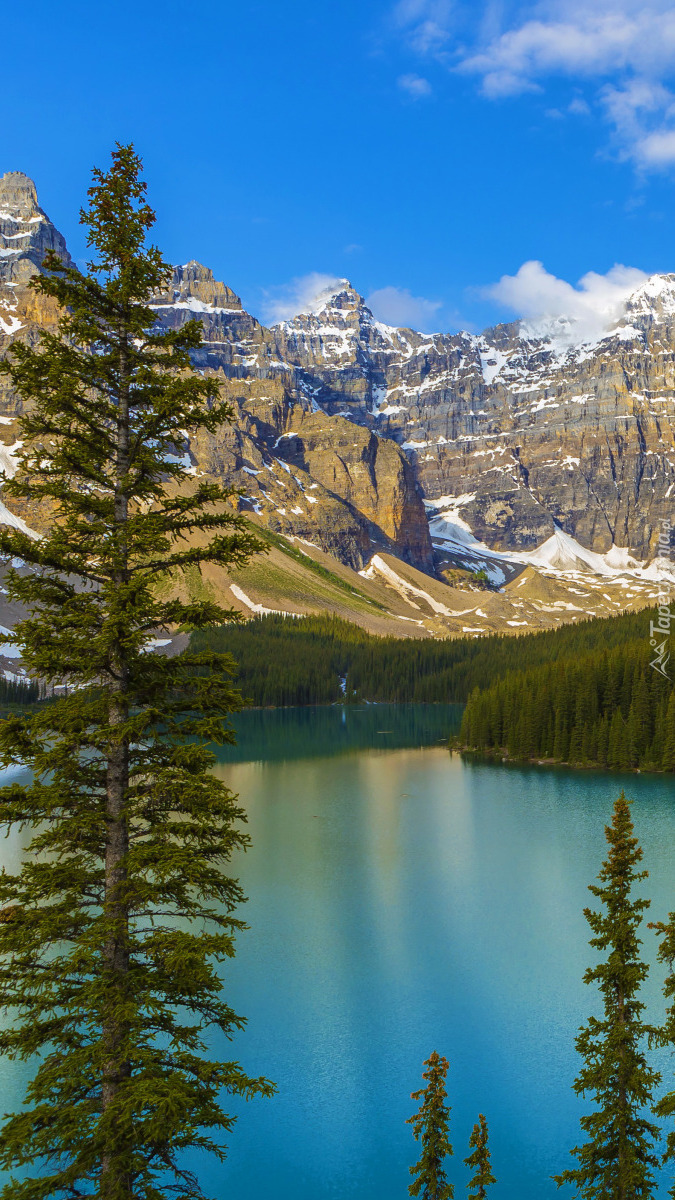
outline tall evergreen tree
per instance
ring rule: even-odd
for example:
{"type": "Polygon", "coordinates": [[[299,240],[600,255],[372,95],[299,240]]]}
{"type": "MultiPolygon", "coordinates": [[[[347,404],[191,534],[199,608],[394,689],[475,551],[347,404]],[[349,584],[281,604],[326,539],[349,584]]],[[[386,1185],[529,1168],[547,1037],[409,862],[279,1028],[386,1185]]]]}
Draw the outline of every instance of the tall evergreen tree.
{"type": "Polygon", "coordinates": [[[201,629],[234,615],[208,600],[189,602],[170,598],[181,573],[205,562],[240,564],[258,547],[233,507],[231,493],[203,480],[195,484],[184,462],[184,438],[193,430],[214,430],[232,414],[219,400],[217,383],[191,372],[189,353],[200,342],[201,326],[192,320],[177,331],[161,332],[149,301],[167,282],[169,268],[146,238],[153,221],[133,146],[116,146],[108,172],[94,171],[89,209],[81,214],[94,256],[85,273],[66,268],[52,253],[32,286],[61,305],[60,333],[44,335],[39,349],[16,343],[4,368],[25,404],[23,466],[6,491],[39,503],[54,520],[42,539],[1,527],[0,552],[29,566],[4,577],[10,595],[30,610],[14,632],[31,675],[68,686],[67,695],[33,713],[0,722],[0,754],[5,763],[19,759],[33,770],[33,783],[0,790],[0,821],[32,833],[22,869],[0,875],[0,1006],[13,1008],[17,1021],[0,1031],[0,1051],[11,1057],[38,1056],[24,1109],[8,1118],[0,1135],[0,1166],[21,1172],[0,1191],[3,1200],[67,1199],[95,1195],[103,1200],[161,1200],[173,1192],[184,1200],[203,1195],[196,1177],[185,1169],[184,1151],[196,1147],[225,1157],[223,1138],[235,1120],[222,1108],[222,1092],[249,1097],[274,1090],[266,1080],[249,1078],[235,1061],[219,1061],[204,1036],[213,1027],[218,1049],[243,1023],[222,996],[218,964],[233,955],[241,888],[223,869],[233,853],[246,845],[236,798],[208,772],[213,757],[204,744],[228,739],[226,717],[240,703],[229,682],[231,659],[208,651],[170,659],[150,652],[158,633],[179,626],[201,629]]]}
{"type": "Polygon", "coordinates": [[[464,1162],[474,1173],[468,1184],[469,1195],[468,1200],[486,1200],[487,1189],[497,1181],[491,1170],[491,1160],[488,1142],[489,1138],[486,1117],[481,1113],[478,1122],[474,1125],[469,1142],[471,1152],[464,1162]]]}
{"type": "Polygon", "coordinates": [[[671,771],[675,770],[675,690],[670,695],[666,715],[666,728],[664,738],[662,756],[662,765],[664,770],[671,771]]]}
{"type": "Polygon", "coordinates": [[[426,1087],[411,1094],[413,1101],[422,1100],[420,1110],[405,1122],[412,1125],[415,1140],[421,1142],[420,1160],[410,1169],[410,1174],[417,1177],[408,1189],[412,1197],[422,1196],[422,1200],[453,1200],[454,1186],[448,1183],[444,1167],[445,1159],[453,1154],[448,1132],[450,1108],[445,1104],[446,1094],[445,1082],[449,1063],[434,1050],[424,1065],[428,1069],[422,1073],[427,1083],[426,1087]]]}
{"type": "Polygon", "coordinates": [[[599,884],[588,888],[602,905],[602,911],[583,910],[593,933],[589,944],[607,957],[585,973],[584,982],[598,984],[603,1000],[603,1019],[591,1017],[576,1038],[576,1047],[585,1062],[573,1086],[577,1094],[594,1093],[596,1110],[580,1118],[581,1127],[589,1141],[572,1149],[579,1165],[554,1177],[559,1186],[569,1181],[583,1200],[639,1200],[653,1195],[654,1179],[652,1169],[658,1163],[653,1146],[660,1130],[642,1114],[645,1107],[652,1103],[652,1092],[661,1077],[649,1067],[642,1046],[645,1037],[657,1032],[642,1021],[643,1004],[638,999],[640,986],[648,974],[648,967],[639,959],[640,940],[636,934],[650,901],[630,898],[632,886],[646,878],[648,873],[636,869],[643,855],[633,829],[629,804],[622,791],[614,806],[612,824],[604,829],[610,852],[599,874],[599,884]]]}
{"type": "MultiPolygon", "coordinates": [[[[665,1022],[656,1039],[658,1043],[671,1048],[675,1047],[675,912],[670,912],[667,923],[655,923],[650,925],[660,936],[660,942],[658,956],[660,960],[668,965],[668,973],[664,982],[664,994],[668,1004],[665,1022]]],[[[675,1089],[671,1089],[663,1095],[654,1107],[654,1114],[671,1122],[675,1116],[675,1089]]],[[[675,1161],[675,1130],[671,1127],[666,1134],[666,1147],[662,1162],[675,1161]]],[[[675,1180],[671,1186],[669,1195],[675,1200],[675,1180]]]]}

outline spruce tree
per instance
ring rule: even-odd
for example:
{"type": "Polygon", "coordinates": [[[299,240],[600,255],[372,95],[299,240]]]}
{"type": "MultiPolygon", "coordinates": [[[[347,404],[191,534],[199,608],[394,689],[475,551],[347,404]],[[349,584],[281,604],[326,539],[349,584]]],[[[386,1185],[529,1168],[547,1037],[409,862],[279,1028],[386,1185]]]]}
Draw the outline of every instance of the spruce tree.
{"type": "Polygon", "coordinates": [[[611,826],[604,831],[610,850],[599,874],[599,884],[588,888],[602,905],[602,911],[583,910],[593,933],[589,945],[606,955],[604,961],[586,971],[583,982],[598,984],[603,1003],[603,1018],[591,1017],[576,1038],[576,1047],[584,1062],[573,1088],[579,1095],[594,1093],[596,1109],[579,1120],[588,1141],[572,1150],[579,1165],[554,1177],[559,1186],[569,1181],[583,1200],[639,1200],[653,1195],[654,1179],[652,1169],[658,1162],[653,1149],[659,1129],[642,1114],[652,1101],[652,1092],[661,1077],[649,1067],[642,1045],[646,1036],[653,1036],[657,1031],[642,1022],[643,1005],[638,998],[640,986],[648,974],[648,967],[639,959],[640,940],[637,935],[644,911],[650,906],[647,900],[630,898],[632,886],[646,878],[648,872],[636,870],[643,854],[634,833],[629,804],[622,792],[615,804],[611,826]]]}
{"type": "Polygon", "coordinates": [[[231,492],[191,476],[184,440],[192,431],[212,431],[231,416],[214,381],[191,372],[190,351],[200,343],[201,326],[192,320],[176,331],[161,332],[149,301],[168,282],[169,268],[146,238],[154,219],[133,147],[117,145],[109,171],[95,171],[83,220],[94,259],[83,274],[49,254],[34,289],[57,300],[62,312],[58,335],[44,334],[38,349],[16,343],[4,368],[25,405],[23,465],[5,491],[37,503],[52,523],[41,539],[2,527],[0,551],[29,569],[10,569],[3,581],[11,596],[29,610],[14,632],[32,677],[67,686],[67,694],[31,714],[0,721],[0,757],[32,767],[33,782],[0,790],[0,818],[5,829],[27,830],[30,838],[21,870],[0,875],[0,1002],[16,1019],[0,1031],[0,1051],[11,1058],[38,1057],[23,1110],[8,1117],[0,1135],[0,1166],[20,1173],[0,1191],[3,1200],[96,1196],[106,1200],[201,1197],[199,1182],[185,1167],[185,1150],[212,1150],[221,1160],[234,1119],[222,1106],[223,1095],[271,1094],[272,1084],[248,1077],[236,1061],[219,1061],[224,1042],[244,1025],[222,995],[218,966],[233,954],[242,889],[224,870],[232,854],[247,844],[236,799],[209,771],[213,756],[205,744],[228,739],[226,715],[238,706],[229,657],[204,651],[171,658],[152,652],[153,642],[175,627],[198,629],[232,619],[233,613],[206,599],[178,600],[179,580],[203,563],[242,564],[257,547],[233,506],[231,492]],[[205,1042],[209,1027],[216,1033],[213,1049],[205,1042]]]}
{"type": "Polygon", "coordinates": [[[420,1197],[424,1200],[453,1200],[454,1186],[448,1183],[444,1167],[445,1159],[454,1153],[448,1134],[450,1108],[445,1103],[447,1093],[445,1085],[449,1062],[435,1050],[424,1064],[427,1070],[423,1072],[423,1078],[428,1081],[426,1087],[411,1094],[413,1101],[422,1100],[420,1110],[405,1122],[412,1125],[415,1140],[421,1142],[421,1152],[419,1160],[410,1170],[410,1174],[417,1177],[408,1189],[411,1196],[420,1197]]]}
{"type": "MultiPolygon", "coordinates": [[[[668,1046],[672,1049],[675,1045],[675,912],[670,912],[667,923],[654,923],[649,925],[660,935],[660,944],[658,954],[659,960],[668,965],[668,973],[664,982],[664,994],[668,1004],[665,1021],[655,1040],[662,1046],[668,1046]]],[[[654,1107],[654,1114],[671,1122],[675,1116],[675,1089],[671,1089],[663,1095],[654,1107]]],[[[675,1161],[675,1131],[671,1127],[666,1134],[666,1148],[662,1158],[663,1163],[675,1161]]],[[[675,1200],[675,1180],[668,1194],[675,1200]]]]}
{"type": "Polygon", "coordinates": [[[474,1173],[467,1186],[470,1193],[468,1200],[486,1200],[488,1188],[497,1181],[492,1173],[489,1147],[488,1142],[488,1128],[485,1116],[481,1112],[478,1122],[474,1125],[469,1142],[471,1152],[464,1162],[474,1173]]]}
{"type": "Polygon", "coordinates": [[[675,770],[675,691],[670,693],[666,714],[666,726],[663,747],[661,764],[664,770],[669,771],[675,770]]]}

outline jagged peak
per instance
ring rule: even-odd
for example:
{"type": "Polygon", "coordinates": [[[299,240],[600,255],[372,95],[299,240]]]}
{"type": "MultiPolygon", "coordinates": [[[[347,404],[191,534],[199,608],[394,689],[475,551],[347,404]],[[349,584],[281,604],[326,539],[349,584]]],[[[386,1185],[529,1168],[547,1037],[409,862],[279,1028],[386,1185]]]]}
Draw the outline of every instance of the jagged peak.
{"type": "Polygon", "coordinates": [[[315,296],[308,309],[308,314],[316,314],[326,309],[344,309],[362,305],[365,301],[354,288],[349,280],[345,278],[337,281],[334,285],[326,287],[315,296]]]}
{"type": "Polygon", "coordinates": [[[10,171],[0,176],[0,201],[15,205],[28,202],[32,203],[33,208],[38,206],[36,185],[30,177],[19,171],[10,171]]]}
{"type": "Polygon", "coordinates": [[[19,171],[10,171],[0,177],[0,210],[6,219],[17,221],[24,221],[32,219],[45,219],[45,215],[39,205],[38,201],[36,185],[30,177],[19,171]]]}
{"type": "Polygon", "coordinates": [[[9,171],[0,178],[0,284],[25,285],[35,273],[41,271],[45,253],[53,249],[68,267],[72,264],[64,238],[54,226],[38,203],[37,190],[34,181],[21,171],[9,171]]]}
{"type": "Polygon", "coordinates": [[[300,325],[313,318],[329,319],[329,323],[340,322],[350,314],[365,312],[371,316],[363,298],[346,278],[330,279],[325,286],[319,288],[314,295],[306,294],[297,300],[298,309],[296,313],[273,323],[271,327],[292,327],[300,325]]]}
{"type": "Polygon", "coordinates": [[[174,267],[174,272],[181,280],[208,281],[214,281],[213,271],[194,258],[185,263],[174,267]]]}
{"type": "Polygon", "coordinates": [[[241,299],[223,283],[215,279],[212,270],[195,260],[190,261],[174,267],[171,283],[167,291],[156,297],[154,307],[168,308],[172,307],[189,309],[193,312],[224,311],[238,311],[242,309],[241,299]]]}
{"type": "Polygon", "coordinates": [[[637,315],[657,313],[664,314],[675,314],[675,273],[656,273],[651,275],[632,292],[626,303],[626,314],[637,315]]]}

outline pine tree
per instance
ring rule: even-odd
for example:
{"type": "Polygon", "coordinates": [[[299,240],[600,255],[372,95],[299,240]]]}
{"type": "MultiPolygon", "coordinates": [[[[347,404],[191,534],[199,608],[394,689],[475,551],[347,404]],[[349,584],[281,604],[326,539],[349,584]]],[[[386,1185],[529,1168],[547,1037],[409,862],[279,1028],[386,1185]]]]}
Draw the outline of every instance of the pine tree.
{"type": "MultiPolygon", "coordinates": [[[[675,1047],[675,912],[670,912],[667,923],[654,923],[649,926],[656,930],[661,939],[658,954],[659,960],[668,965],[668,973],[664,982],[664,996],[669,1003],[663,1028],[659,1032],[656,1041],[663,1046],[675,1047]]],[[[654,1107],[655,1116],[672,1121],[675,1116],[675,1089],[664,1094],[654,1107]]],[[[671,1127],[666,1134],[666,1147],[662,1162],[675,1161],[675,1131],[671,1127]]],[[[675,1180],[668,1194],[675,1200],[675,1180]]]]}
{"type": "Polygon", "coordinates": [[[247,845],[235,797],[208,771],[213,758],[205,743],[229,740],[226,715],[239,705],[228,656],[205,652],[170,658],[151,652],[154,638],[175,627],[201,629],[233,618],[214,602],[171,599],[182,575],[204,563],[242,564],[258,546],[233,508],[231,492],[191,477],[183,455],[190,431],[213,431],[232,414],[219,401],[217,383],[192,373],[189,354],[200,342],[201,326],[192,320],[176,331],[161,332],[148,301],[167,284],[169,268],[146,239],[153,220],[134,147],[117,145],[109,172],[94,171],[89,210],[81,214],[95,258],[85,273],[65,268],[53,253],[31,286],[58,301],[63,314],[58,335],[45,334],[38,349],[16,343],[4,368],[25,405],[23,467],[5,490],[38,503],[50,517],[50,532],[40,539],[2,527],[0,553],[29,564],[29,571],[10,570],[3,583],[30,612],[14,632],[30,674],[51,683],[67,683],[67,695],[31,714],[0,721],[0,755],[5,763],[19,759],[32,768],[33,782],[0,790],[0,821],[33,833],[20,873],[0,875],[0,1006],[13,1008],[17,1021],[0,1031],[0,1052],[15,1057],[38,1056],[24,1110],[8,1117],[0,1136],[0,1166],[21,1172],[0,1191],[3,1200],[71,1199],[94,1194],[102,1200],[160,1200],[174,1191],[184,1200],[203,1195],[197,1179],[183,1168],[183,1152],[194,1147],[225,1157],[223,1139],[235,1120],[220,1106],[223,1093],[249,1097],[274,1090],[266,1080],[249,1078],[235,1061],[216,1061],[204,1038],[210,1026],[222,1043],[244,1024],[222,997],[218,964],[233,955],[241,888],[223,869],[233,852],[247,845]]]}
{"type": "Polygon", "coordinates": [[[599,766],[605,768],[608,764],[609,726],[608,718],[604,715],[599,723],[598,730],[597,759],[599,766]]]}
{"type": "Polygon", "coordinates": [[[475,1173],[467,1185],[470,1192],[468,1200],[486,1200],[488,1187],[497,1181],[492,1173],[488,1140],[488,1128],[485,1116],[481,1113],[478,1121],[474,1126],[468,1143],[473,1152],[463,1161],[475,1173]]]}
{"type": "Polygon", "coordinates": [[[410,1174],[417,1177],[408,1189],[412,1197],[422,1196],[422,1200],[453,1200],[454,1186],[448,1182],[444,1168],[444,1160],[454,1153],[448,1134],[450,1108],[445,1104],[446,1094],[445,1083],[449,1062],[434,1051],[423,1065],[429,1069],[423,1072],[423,1078],[428,1081],[426,1087],[411,1094],[411,1100],[423,1100],[418,1112],[405,1122],[412,1125],[415,1140],[421,1142],[421,1152],[419,1160],[410,1170],[410,1174]]]}
{"type": "Polygon", "coordinates": [[[659,1081],[659,1075],[649,1068],[641,1043],[656,1031],[642,1022],[643,1004],[636,998],[649,969],[639,958],[640,941],[636,933],[650,901],[630,898],[632,885],[646,878],[648,872],[635,870],[643,853],[634,835],[629,804],[622,792],[615,804],[611,826],[606,827],[605,834],[610,850],[599,875],[599,884],[588,888],[601,903],[604,911],[583,910],[593,933],[590,946],[607,954],[606,960],[585,972],[584,982],[598,984],[603,1000],[603,1019],[590,1018],[577,1037],[575,1046],[585,1062],[573,1086],[577,1094],[595,1093],[596,1110],[580,1118],[581,1127],[589,1140],[572,1151],[579,1165],[554,1177],[559,1186],[569,1181],[583,1200],[636,1200],[652,1196],[654,1184],[652,1168],[658,1164],[653,1148],[659,1129],[642,1115],[642,1110],[652,1102],[652,1091],[659,1081]]]}
{"type": "Polygon", "coordinates": [[[666,723],[661,764],[664,770],[669,771],[675,770],[675,691],[670,693],[666,714],[666,723]]]}

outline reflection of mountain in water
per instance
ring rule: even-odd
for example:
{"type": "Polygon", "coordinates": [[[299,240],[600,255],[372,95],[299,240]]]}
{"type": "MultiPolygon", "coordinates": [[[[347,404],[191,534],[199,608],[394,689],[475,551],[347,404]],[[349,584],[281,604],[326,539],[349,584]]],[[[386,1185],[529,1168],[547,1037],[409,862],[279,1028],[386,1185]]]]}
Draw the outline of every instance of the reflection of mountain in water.
{"type": "Polygon", "coordinates": [[[236,715],[233,721],[236,731],[237,745],[217,748],[218,762],[273,761],[344,754],[365,749],[390,749],[436,746],[447,741],[450,735],[459,731],[463,705],[376,704],[364,706],[326,706],[249,710],[236,715]]]}

